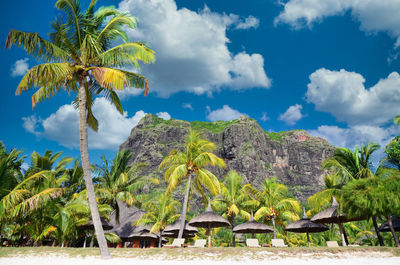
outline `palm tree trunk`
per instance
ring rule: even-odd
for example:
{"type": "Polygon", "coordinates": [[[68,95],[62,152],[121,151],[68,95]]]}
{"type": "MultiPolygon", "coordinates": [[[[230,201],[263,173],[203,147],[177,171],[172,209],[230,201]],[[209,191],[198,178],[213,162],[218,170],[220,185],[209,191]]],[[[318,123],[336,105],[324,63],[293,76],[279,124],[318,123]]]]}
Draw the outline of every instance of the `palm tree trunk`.
{"type": "Polygon", "coordinates": [[[192,173],[190,173],[188,177],[187,185],[184,199],[181,216],[180,217],[180,221],[181,223],[178,236],[179,239],[182,238],[184,229],[186,216],[188,200],[189,196],[190,186],[192,177],[192,173]]]}
{"type": "Polygon", "coordinates": [[[400,247],[399,240],[394,229],[392,221],[390,214],[388,214],[387,217],[388,224],[389,226],[394,239],[396,247],[400,247]]]}
{"type": "Polygon", "coordinates": [[[273,231],[273,238],[276,239],[276,230],[275,217],[272,217],[273,231]]]}
{"type": "Polygon", "coordinates": [[[111,258],[107,245],[100,219],[99,213],[96,200],[94,188],[92,180],[91,173],[88,150],[88,140],[86,116],[86,106],[87,102],[86,95],[86,87],[87,83],[85,77],[82,77],[80,81],[79,96],[79,122],[80,144],[80,149],[82,165],[88,197],[89,205],[92,219],[97,237],[101,255],[102,258],[111,258]]]}
{"type": "Polygon", "coordinates": [[[161,248],[162,246],[162,230],[160,230],[159,235],[159,240],[158,247],[161,248]]]}
{"type": "Polygon", "coordinates": [[[376,217],[372,217],[372,219],[374,227],[377,237],[379,241],[380,246],[385,246],[383,239],[381,235],[377,224],[376,217]]]}
{"type": "Polygon", "coordinates": [[[235,233],[233,231],[234,225],[233,224],[233,220],[231,225],[232,231],[232,246],[235,247],[235,233]]]}

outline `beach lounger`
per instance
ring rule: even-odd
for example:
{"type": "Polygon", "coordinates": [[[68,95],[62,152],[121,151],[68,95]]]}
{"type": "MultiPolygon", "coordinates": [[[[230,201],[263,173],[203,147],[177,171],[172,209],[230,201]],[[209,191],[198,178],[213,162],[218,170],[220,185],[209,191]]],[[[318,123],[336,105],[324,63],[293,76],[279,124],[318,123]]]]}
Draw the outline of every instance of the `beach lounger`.
{"type": "Polygon", "coordinates": [[[271,239],[271,243],[272,247],[288,247],[287,244],[286,246],[283,239],[271,239]]]}
{"type": "Polygon", "coordinates": [[[180,238],[182,239],[177,239],[177,238],[173,240],[172,244],[163,246],[163,248],[178,248],[182,247],[183,243],[184,245],[184,240],[186,239],[180,238]]]}
{"type": "Polygon", "coordinates": [[[192,246],[188,246],[188,247],[195,248],[204,248],[206,244],[206,239],[198,239],[194,242],[196,243],[192,246]]]}
{"type": "Polygon", "coordinates": [[[246,239],[246,243],[247,247],[261,247],[259,244],[258,239],[246,239]]]}
{"type": "Polygon", "coordinates": [[[339,247],[338,243],[336,242],[338,241],[326,241],[327,247],[339,247]]]}

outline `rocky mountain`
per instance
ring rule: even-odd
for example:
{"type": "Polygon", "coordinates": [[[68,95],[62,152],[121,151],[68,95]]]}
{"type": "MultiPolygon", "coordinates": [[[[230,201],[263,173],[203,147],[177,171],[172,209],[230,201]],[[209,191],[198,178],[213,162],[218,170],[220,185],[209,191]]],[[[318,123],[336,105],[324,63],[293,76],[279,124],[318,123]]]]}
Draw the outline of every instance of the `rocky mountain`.
{"type": "Polygon", "coordinates": [[[258,186],[267,177],[276,177],[290,188],[294,195],[303,202],[311,195],[320,190],[323,184],[323,173],[321,169],[321,162],[334,152],[334,147],[322,138],[310,136],[303,130],[297,130],[274,133],[267,132],[253,119],[244,116],[239,119],[227,122],[223,121],[213,122],[191,122],[180,120],[164,120],[148,113],[132,130],[127,140],[121,145],[119,149],[130,149],[132,153],[132,163],[145,161],[149,164],[144,174],[163,179],[163,174],[157,171],[158,166],[164,157],[173,149],[183,149],[186,133],[190,127],[203,131],[205,136],[218,145],[218,155],[224,159],[227,165],[226,170],[212,169],[213,173],[222,180],[227,170],[234,169],[243,175],[245,182],[258,186]]]}

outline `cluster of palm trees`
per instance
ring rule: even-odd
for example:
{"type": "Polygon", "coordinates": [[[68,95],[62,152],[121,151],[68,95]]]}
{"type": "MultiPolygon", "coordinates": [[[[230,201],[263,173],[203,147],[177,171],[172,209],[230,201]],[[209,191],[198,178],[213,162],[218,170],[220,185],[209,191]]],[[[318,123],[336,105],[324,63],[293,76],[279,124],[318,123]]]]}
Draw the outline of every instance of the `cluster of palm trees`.
{"type": "MultiPolygon", "coordinates": [[[[205,206],[210,198],[213,208],[230,222],[231,228],[221,228],[215,238],[216,244],[236,246],[233,227],[249,219],[253,213],[256,220],[273,226],[273,237],[284,238],[291,245],[305,245],[305,238],[301,235],[287,234],[283,229],[288,223],[298,220],[303,206],[292,196],[287,187],[275,178],[267,178],[257,187],[250,184],[244,184],[243,177],[234,170],[229,171],[221,182],[211,171],[212,166],[225,167],[224,161],[215,154],[216,145],[204,138],[200,132],[189,130],[184,151],[172,150],[159,166],[159,170],[164,172],[166,189],[158,188],[156,192],[142,193],[144,186],[159,185],[160,181],[155,178],[145,177],[140,174],[147,165],[144,163],[128,164],[132,156],[128,150],[119,151],[111,162],[102,157],[103,165],[91,167],[100,216],[108,220],[112,211],[118,219],[119,211],[119,201],[142,208],[146,212],[134,225],[152,225],[151,232],[162,233],[166,226],[178,220],[181,224],[181,232],[177,237],[182,236],[186,215],[193,216],[194,212],[190,210],[190,200],[196,192],[203,200],[205,206]],[[186,187],[182,204],[175,199],[178,185],[186,187]]],[[[87,224],[91,218],[87,192],[84,183],[84,173],[79,161],[68,157],[61,158],[61,154],[48,151],[42,156],[34,151],[31,156],[31,165],[25,170],[21,169],[23,161],[22,152],[15,149],[8,152],[3,144],[0,144],[0,235],[10,243],[21,244],[41,245],[45,243],[59,246],[70,245],[81,245],[83,239],[94,235],[82,230],[80,226],[87,224]]],[[[400,167],[400,137],[396,137],[386,148],[386,157],[374,173],[371,168],[371,155],[379,147],[374,143],[352,150],[338,147],[332,156],[323,162],[323,167],[328,173],[325,177],[325,188],[308,199],[308,212],[310,216],[329,206],[333,197],[339,202],[341,213],[345,213],[348,219],[364,220],[357,223],[353,222],[345,225],[348,235],[355,238],[362,237],[364,243],[374,245],[378,243],[391,245],[390,238],[379,233],[378,220],[387,220],[391,228],[394,244],[398,247],[398,240],[392,224],[391,215],[400,213],[399,199],[400,189],[399,171],[400,167]],[[377,241],[372,235],[371,228],[373,224],[377,237],[377,241]]],[[[312,238],[314,244],[323,244],[325,240],[337,239],[337,234],[334,229],[312,238]]],[[[113,234],[106,234],[108,242],[116,242],[120,239],[113,234]]]]}
{"type": "MultiPolygon", "coordinates": [[[[341,213],[345,214],[350,219],[365,220],[364,222],[371,220],[375,231],[377,240],[382,247],[384,245],[384,241],[378,229],[378,219],[387,221],[388,222],[395,245],[399,246],[398,238],[392,224],[392,215],[400,215],[400,175],[399,158],[400,150],[399,137],[395,137],[386,148],[385,152],[386,157],[381,160],[377,169],[373,172],[371,158],[373,153],[380,148],[377,144],[371,144],[363,145],[352,150],[344,148],[337,148],[333,155],[322,163],[322,168],[330,173],[325,176],[325,189],[308,198],[308,202],[311,207],[310,214],[315,213],[328,206],[333,197],[339,202],[341,213]]],[[[376,240],[372,240],[371,244],[377,244],[376,240]]],[[[364,238],[368,234],[364,233],[364,238]]]]}
{"type": "MultiPolygon", "coordinates": [[[[34,151],[31,156],[31,165],[26,170],[20,169],[23,162],[22,152],[15,149],[8,152],[4,145],[0,142],[0,176],[1,190],[0,197],[0,237],[9,244],[24,245],[39,245],[48,244],[61,246],[68,245],[82,245],[89,233],[80,227],[88,223],[91,219],[88,196],[84,181],[84,174],[80,162],[69,157],[61,158],[62,152],[54,153],[47,150],[43,156],[34,151]]],[[[116,157],[109,163],[103,156],[103,166],[92,166],[95,177],[93,178],[99,211],[101,217],[108,220],[112,211],[119,215],[117,200],[121,201],[130,206],[138,206],[149,199],[140,191],[146,185],[158,184],[157,180],[152,179],[141,176],[140,173],[146,165],[142,163],[127,165],[131,155],[129,151],[125,150],[117,153],[116,157]]],[[[116,242],[120,239],[115,234],[106,234],[106,239],[110,242],[116,242]]]]}

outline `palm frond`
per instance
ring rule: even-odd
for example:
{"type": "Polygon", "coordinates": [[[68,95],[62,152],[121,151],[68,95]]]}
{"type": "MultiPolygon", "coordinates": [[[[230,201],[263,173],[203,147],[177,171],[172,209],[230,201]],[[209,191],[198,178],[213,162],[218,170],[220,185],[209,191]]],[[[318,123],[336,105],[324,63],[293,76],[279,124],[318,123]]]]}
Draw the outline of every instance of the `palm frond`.
{"type": "Polygon", "coordinates": [[[70,54],[66,51],[55,45],[47,41],[38,35],[38,33],[28,33],[20,31],[15,30],[11,30],[7,37],[6,44],[6,48],[10,48],[14,44],[20,47],[22,46],[27,53],[36,57],[37,60],[51,61],[60,62],[65,62],[70,61],[70,54]]]}

